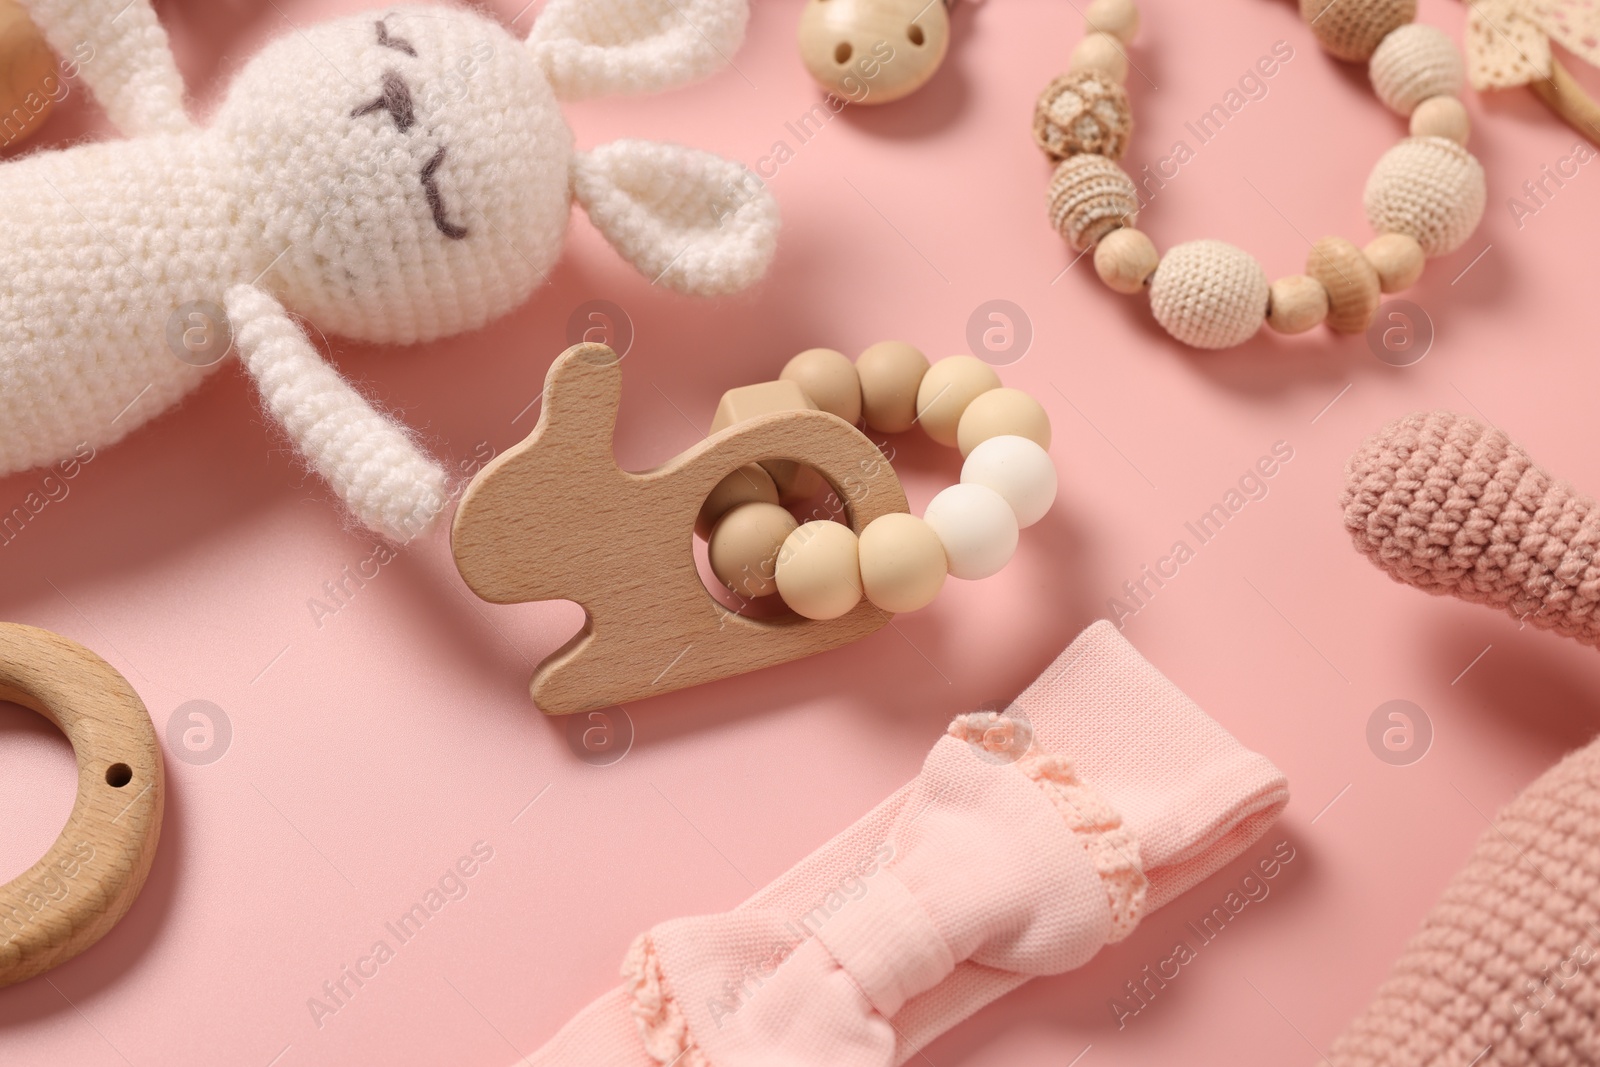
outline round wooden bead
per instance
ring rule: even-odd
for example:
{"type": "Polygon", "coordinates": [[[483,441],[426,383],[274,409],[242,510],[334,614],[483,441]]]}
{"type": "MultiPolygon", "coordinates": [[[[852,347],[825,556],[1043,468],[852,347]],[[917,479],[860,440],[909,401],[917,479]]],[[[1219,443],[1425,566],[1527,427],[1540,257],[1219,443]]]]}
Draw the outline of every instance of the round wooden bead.
{"type": "Polygon", "coordinates": [[[1441,137],[1410,137],[1393,146],[1379,159],[1369,177],[1364,194],[1365,211],[1373,230],[1379,233],[1400,233],[1414,237],[1429,257],[1447,254],[1462,245],[1477,227],[1487,202],[1483,167],[1462,145],[1441,137]]]}
{"type": "Polygon", "coordinates": [[[1269,296],[1269,284],[1261,265],[1246,252],[1225,242],[1207,239],[1178,244],[1165,254],[1151,279],[1150,292],[1152,312],[1159,323],[1177,340],[1198,348],[1219,349],[1241,344],[1256,333],[1266,315],[1269,296]]]}
{"type": "Polygon", "coordinates": [[[1413,137],[1443,137],[1465,147],[1470,135],[1470,121],[1466,108],[1456,96],[1435,96],[1422,101],[1411,113],[1409,131],[1413,137]]]}
{"type": "Polygon", "coordinates": [[[1320,324],[1326,319],[1329,309],[1329,295],[1320,282],[1306,275],[1298,275],[1277,279],[1270,288],[1267,322],[1277,332],[1287,334],[1302,333],[1320,324]]]}
{"type": "Polygon", "coordinates": [[[1058,487],[1057,472],[1048,452],[1034,441],[1016,435],[1002,435],[982,442],[968,455],[963,465],[960,477],[961,483],[983,485],[997,492],[1013,510],[1020,528],[1032,526],[1047,513],[1054,501],[1058,487]]]}
{"type": "Polygon", "coordinates": [[[1089,33],[1082,38],[1071,53],[1069,69],[1074,72],[1090,72],[1102,74],[1120,83],[1126,80],[1128,69],[1128,59],[1121,45],[1115,37],[1106,33],[1089,33]]]}
{"type": "Polygon", "coordinates": [[[787,538],[797,527],[796,519],[786,510],[774,503],[757,502],[742,504],[727,512],[717,523],[708,542],[708,556],[712,571],[722,583],[735,593],[748,598],[762,597],[777,591],[774,575],[777,557],[787,538]]]}
{"type": "Polygon", "coordinates": [[[1131,111],[1126,91],[1115,79],[1097,71],[1081,70],[1059,76],[1046,87],[1036,102],[1033,130],[1036,143],[1055,160],[1081,152],[1097,153],[1113,160],[1120,159],[1127,147],[1133,124],[1131,111]]]}
{"type": "Polygon", "coordinates": [[[1131,43],[1137,33],[1140,23],[1139,11],[1133,0],[1092,0],[1085,12],[1086,26],[1092,31],[1113,36],[1125,44],[1131,43]]]}
{"type": "Polygon", "coordinates": [[[1069,156],[1056,169],[1047,192],[1049,214],[1052,224],[1076,251],[1083,251],[1093,246],[1108,233],[1120,227],[1132,225],[1137,221],[1138,205],[1137,189],[1130,177],[1112,160],[1095,153],[1082,153],[1069,156]]]}
{"type": "Polygon", "coordinates": [[[955,355],[936,362],[922,378],[916,399],[917,420],[929,437],[941,445],[956,447],[959,422],[968,405],[980,394],[1001,387],[1000,378],[991,366],[970,355],[955,355]]]}
{"type": "Polygon", "coordinates": [[[752,463],[739,468],[722,479],[707,496],[697,515],[695,526],[696,533],[708,540],[719,519],[739,505],[749,503],[779,504],[780,495],[778,488],[770,473],[759,464],[752,463]]]}
{"type": "Polygon", "coordinates": [[[943,584],[947,571],[945,551],[937,533],[924,520],[906,513],[890,513],[873,520],[859,537],[859,564],[863,592],[872,603],[886,611],[898,613],[918,610],[934,600],[943,584]]]}
{"type": "Polygon", "coordinates": [[[860,381],[854,364],[842,353],[826,348],[814,348],[799,353],[788,361],[780,374],[780,380],[794,381],[820,410],[829,412],[852,424],[860,421],[862,404],[860,381]]]}
{"type": "Polygon", "coordinates": [[[992,489],[975,483],[959,483],[948,487],[935,496],[925,511],[924,520],[936,533],[944,549],[949,573],[954,577],[970,580],[986,578],[1001,570],[1014,554],[1020,536],[1017,518],[1010,505],[992,489]]]}
{"type": "Polygon", "coordinates": [[[909,429],[916,420],[918,390],[923,377],[929,369],[928,361],[921,351],[906,342],[886,341],[871,345],[859,355],[855,364],[860,383],[863,412],[868,427],[883,433],[898,433],[909,429]]]}
{"type": "Polygon", "coordinates": [[[1095,246],[1094,263],[1097,274],[1108,287],[1119,293],[1132,294],[1141,290],[1159,265],[1160,257],[1151,239],[1141,231],[1127,225],[1107,232],[1095,246]]]}
{"type": "Polygon", "coordinates": [[[828,520],[817,520],[803,524],[789,534],[777,556],[776,583],[784,603],[798,614],[814,620],[825,620],[840,617],[854,608],[861,598],[861,584],[858,537],[848,526],[828,520]]]}
{"type": "Polygon", "coordinates": [[[1412,21],[1416,15],[1417,0],[1300,0],[1300,12],[1324,50],[1338,58],[1355,62],[1367,61],[1384,38],[1395,29],[1412,21]]]}
{"type": "Polygon", "coordinates": [[[1410,287],[1422,276],[1425,263],[1425,254],[1416,240],[1408,235],[1391,233],[1378,236],[1364,248],[1363,253],[1377,273],[1381,291],[1386,294],[1398,292],[1410,287]]]}
{"type": "Polygon", "coordinates": [[[5,122],[0,136],[0,147],[13,147],[33,134],[46,120],[63,88],[54,56],[39,30],[26,11],[12,0],[0,0],[0,118],[5,122]]]}
{"type": "Polygon", "coordinates": [[[983,392],[968,405],[959,422],[957,434],[957,446],[963,457],[969,456],[977,446],[994,437],[1013,435],[1029,438],[1047,451],[1051,440],[1051,429],[1048,415],[1041,404],[1027,393],[1017,389],[1002,387],[983,392]]]}
{"type": "Polygon", "coordinates": [[[1376,270],[1357,247],[1345,239],[1329,236],[1317,241],[1308,257],[1306,273],[1319,282],[1327,292],[1329,307],[1326,322],[1330,329],[1342,333],[1359,333],[1365,331],[1372,321],[1380,302],[1381,287],[1376,270]]]}
{"type": "Polygon", "coordinates": [[[1410,115],[1418,105],[1428,98],[1441,95],[1453,96],[1461,91],[1465,80],[1464,63],[1459,49],[1447,34],[1432,25],[1410,23],[1398,27],[1384,37],[1372,55],[1369,64],[1369,75],[1376,94],[1383,103],[1401,115],[1410,115]]]}
{"type": "Polygon", "coordinates": [[[808,0],[802,11],[799,32],[800,51],[804,65],[818,83],[838,97],[859,104],[880,104],[900,99],[924,85],[942,64],[949,44],[949,21],[946,5],[925,0],[808,0]]]}

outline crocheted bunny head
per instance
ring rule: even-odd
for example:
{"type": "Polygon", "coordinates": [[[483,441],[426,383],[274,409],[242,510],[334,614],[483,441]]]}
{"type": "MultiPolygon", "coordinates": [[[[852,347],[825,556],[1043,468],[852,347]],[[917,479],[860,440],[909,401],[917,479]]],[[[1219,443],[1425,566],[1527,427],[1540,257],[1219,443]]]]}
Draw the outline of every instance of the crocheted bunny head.
{"type": "Polygon", "coordinates": [[[536,53],[497,24],[467,11],[419,5],[342,18],[279,38],[260,52],[237,77],[212,127],[224,144],[247,234],[258,235],[267,258],[278,257],[269,276],[287,304],[331,333],[372,341],[416,342],[473,329],[521,304],[558,258],[569,213],[572,137],[536,53]]]}

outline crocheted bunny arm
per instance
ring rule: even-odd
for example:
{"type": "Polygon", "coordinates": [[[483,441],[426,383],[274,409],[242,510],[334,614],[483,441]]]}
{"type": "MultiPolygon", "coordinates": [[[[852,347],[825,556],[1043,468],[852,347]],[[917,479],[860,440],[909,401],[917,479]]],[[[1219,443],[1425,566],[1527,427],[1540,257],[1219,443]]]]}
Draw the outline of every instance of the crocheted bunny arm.
{"type": "Polygon", "coordinates": [[[73,64],[118,129],[129,138],[160,133],[180,133],[193,128],[183,105],[184,88],[167,37],[148,0],[20,0],[57,55],[73,64]]]}
{"type": "Polygon", "coordinates": [[[401,427],[378,412],[322,360],[299,327],[270,294],[252,285],[236,285],[228,290],[224,303],[243,365],[259,387],[266,410],[283,427],[299,453],[321,475],[364,527],[403,544],[423,531],[447,501],[445,472],[413,444],[401,427]]]}

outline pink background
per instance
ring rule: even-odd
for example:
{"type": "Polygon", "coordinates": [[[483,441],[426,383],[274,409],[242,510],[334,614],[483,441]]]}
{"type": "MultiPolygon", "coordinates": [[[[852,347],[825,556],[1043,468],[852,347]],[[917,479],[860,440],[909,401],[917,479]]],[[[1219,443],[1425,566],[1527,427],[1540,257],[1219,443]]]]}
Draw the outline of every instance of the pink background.
{"type": "MultiPolygon", "coordinates": [[[[1592,334],[1600,165],[1592,163],[1520,227],[1507,201],[1578,141],[1526,92],[1466,98],[1491,194],[1481,230],[1408,293],[1438,331],[1430,354],[1406,369],[1384,365],[1361,337],[1268,335],[1227,354],[1196,353],[1167,339],[1140,300],[1110,294],[1049,228],[1041,205],[1049,168],[1028,135],[1032,103],[1082,32],[1073,4],[1048,0],[962,5],[947,66],[926,90],[886,109],[849,111],[817,134],[770,180],[786,223],[773,273],[751,294],[704,304],[650,287],[578,217],[553,284],[484,333],[407,351],[328,342],[333,358],[453,460],[520,440],[572,308],[595,297],[620,304],[635,326],[616,447],[625,466],[650,466],[698,439],[724,389],[768,378],[798,349],[906,338],[936,357],[965,350],[968,316],[987,299],[1013,300],[1032,322],[1032,349],[1001,373],[1049,408],[1063,492],[1005,572],[980,584],[952,581],[932,607],[827,656],[630,705],[634,747],[614,766],[586,765],[524,693],[531,665],[566,639],[579,620],[571,604],[489,607],[464,590],[439,527],[317,626],[306,603],[373,552],[264,425],[249,386],[228,367],[185,406],[97,457],[0,556],[0,616],[60,631],[99,651],[139,689],[160,731],[185,700],[212,700],[232,720],[232,747],[206,767],[170,757],[166,824],[151,880],[129,916],[93,950],[46,976],[0,992],[0,1060],[8,1064],[506,1064],[535,1049],[578,1008],[613,985],[628,940],[659,919],[731,907],[907,780],[951,714],[1013,695],[1278,440],[1295,452],[1269,486],[1125,625],[1133,644],[1224,724],[1287,771],[1296,797],[1280,825],[1244,859],[1169,907],[1081,972],[1031,984],[940,1040],[919,1063],[987,1065],[1310,1063],[1366,999],[1497,806],[1596,728],[1600,684],[1588,652],[1485,611],[1392,585],[1351,549],[1337,507],[1344,461],[1365,433],[1414,408],[1448,407],[1490,419],[1579,486],[1600,486],[1590,403],[1600,385],[1592,334]],[[314,1024],[307,1002],[478,840],[494,859],[337,1014],[314,1024]],[[1109,1003],[1284,838],[1296,860],[1122,1030],[1109,1003]],[[1417,702],[1436,732],[1422,761],[1393,767],[1368,750],[1367,717],[1391,698],[1417,702]]],[[[1359,195],[1371,163],[1404,129],[1372,96],[1362,69],[1332,62],[1282,0],[1147,1],[1129,82],[1139,120],[1129,169],[1155,161],[1279,39],[1295,56],[1157,197],[1139,224],[1161,245],[1214,236],[1250,249],[1274,276],[1302,270],[1309,237],[1368,238],[1359,195]]],[[[738,69],[662,98],[585,103],[568,111],[581,146],[639,134],[703,146],[756,164],[819,97],[795,55],[796,0],[758,0],[738,69]]],[[[0,881],[21,872],[50,845],[73,801],[71,750],[41,719],[0,707],[0,881]]],[[[174,0],[160,7],[202,109],[263,40],[363,2],[174,0]]],[[[892,442],[914,511],[958,474],[958,457],[911,435],[892,442]]],[[[78,95],[50,122],[44,145],[104,133],[104,117],[78,95]]],[[[1461,4],[1423,0],[1421,18],[1461,37],[1461,4]]],[[[39,485],[35,472],[0,481],[5,510],[39,485]]],[[[521,0],[492,0],[505,21],[521,0]]]]}

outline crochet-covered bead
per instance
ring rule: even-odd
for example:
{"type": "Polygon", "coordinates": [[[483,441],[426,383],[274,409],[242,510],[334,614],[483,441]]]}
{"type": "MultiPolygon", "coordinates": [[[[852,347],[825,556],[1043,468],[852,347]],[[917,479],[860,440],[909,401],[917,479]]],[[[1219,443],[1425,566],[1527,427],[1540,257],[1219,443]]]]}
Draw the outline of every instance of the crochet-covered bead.
{"type": "Polygon", "coordinates": [[[982,393],[968,405],[960,420],[957,432],[957,447],[964,458],[985,441],[998,436],[1013,435],[1025,437],[1048,449],[1051,442],[1051,428],[1047,412],[1035,398],[1020,389],[1002,387],[982,393]]]}
{"type": "Polygon", "coordinates": [[[1151,280],[1150,295],[1153,316],[1175,339],[1198,348],[1219,349],[1241,344],[1257,332],[1266,314],[1269,296],[1269,283],[1260,264],[1246,252],[1225,242],[1207,239],[1173,246],[1163,257],[1151,280]]]}
{"type": "Polygon", "coordinates": [[[1374,318],[1381,299],[1381,289],[1378,274],[1359,248],[1346,239],[1329,236],[1317,241],[1308,257],[1306,273],[1319,282],[1327,292],[1329,307],[1326,323],[1330,329],[1340,333],[1359,333],[1365,331],[1374,318]]]}
{"type": "Polygon", "coordinates": [[[1136,223],[1138,210],[1137,187],[1117,163],[1099,154],[1085,153],[1070,156],[1057,167],[1047,192],[1051,223],[1076,251],[1085,251],[1115,228],[1136,223]]]}
{"type": "Polygon", "coordinates": [[[707,496],[698,513],[695,525],[696,533],[709,540],[712,530],[723,515],[742,504],[756,502],[775,504],[779,503],[779,491],[772,477],[760,464],[752,463],[741,467],[724,477],[707,496]]]}
{"type": "Polygon", "coordinates": [[[740,505],[727,512],[717,523],[708,542],[708,557],[712,571],[721,582],[735,593],[750,598],[762,597],[777,591],[774,576],[776,558],[786,539],[798,526],[790,512],[775,503],[754,502],[740,505]]]}
{"type": "Polygon", "coordinates": [[[1134,0],[1092,0],[1085,11],[1085,26],[1092,31],[1114,36],[1125,44],[1131,43],[1137,33],[1140,23],[1140,15],[1134,0]]]}
{"type": "Polygon", "coordinates": [[[943,545],[937,533],[924,520],[903,512],[895,512],[875,518],[863,531],[859,540],[859,563],[863,591],[872,603],[886,611],[898,613],[918,610],[932,601],[942,587],[948,568],[943,545]]]}
{"type": "Polygon", "coordinates": [[[1007,501],[1016,516],[1019,527],[1026,528],[1041,519],[1053,504],[1058,488],[1058,476],[1053,462],[1047,451],[1032,440],[1014,435],[1003,435],[981,442],[966,458],[960,474],[960,482],[987,486],[1007,501]]]}
{"type": "Polygon", "coordinates": [[[1120,83],[1126,80],[1128,68],[1128,60],[1122,46],[1115,37],[1106,33],[1089,33],[1082,38],[1072,51],[1069,64],[1069,71],[1099,73],[1105,75],[1120,83]]]}
{"type": "Polygon", "coordinates": [[[1151,239],[1141,231],[1125,225],[1106,234],[1095,245],[1094,263],[1097,274],[1108,287],[1119,293],[1130,294],[1138,292],[1144,287],[1159,264],[1160,256],[1151,239]]]}
{"type": "Polygon", "coordinates": [[[1041,93],[1036,105],[1033,130],[1036,143],[1053,158],[1060,159],[1076,153],[1096,153],[1113,160],[1120,159],[1127,147],[1133,124],[1128,97],[1123,87],[1106,74],[1086,70],[1070,72],[1057,78],[1041,93]]]}
{"type": "Polygon", "coordinates": [[[1382,102],[1401,115],[1410,115],[1419,104],[1430,97],[1459,94],[1465,79],[1464,63],[1458,48],[1447,34],[1435,27],[1424,24],[1411,23],[1399,27],[1384,37],[1370,59],[1369,72],[1373,88],[1382,102]]]}
{"type": "Polygon", "coordinates": [[[1407,234],[1415,238],[1429,257],[1447,254],[1460,246],[1476,230],[1486,203],[1485,175],[1481,164],[1461,145],[1441,137],[1411,137],[1394,146],[1379,159],[1369,177],[1363,197],[1367,216],[1374,231],[1407,234]]]}
{"type": "Polygon", "coordinates": [[[815,520],[802,525],[789,534],[777,556],[775,578],[779,593],[787,606],[802,616],[815,620],[833,619],[848,613],[861,599],[858,537],[848,526],[828,520],[815,520]]]}
{"type": "Polygon", "coordinates": [[[1267,322],[1274,331],[1286,334],[1298,334],[1309,330],[1325,321],[1329,308],[1328,293],[1319,281],[1307,275],[1296,275],[1278,279],[1271,284],[1267,322]]]}
{"type": "Polygon", "coordinates": [[[918,423],[931,439],[942,445],[953,447],[957,444],[957,431],[961,417],[972,401],[984,392],[1001,387],[1000,378],[991,366],[972,356],[963,354],[945,358],[934,364],[921,379],[916,402],[918,423]]]}
{"type": "Polygon", "coordinates": [[[1437,96],[1422,101],[1411,113],[1409,130],[1412,137],[1443,137],[1465,147],[1470,135],[1470,121],[1466,108],[1456,96],[1437,96]]]}
{"type": "Polygon", "coordinates": [[[883,433],[899,433],[909,429],[916,420],[916,403],[921,380],[929,369],[928,361],[921,351],[906,342],[886,341],[869,346],[857,357],[856,368],[861,384],[863,414],[869,427],[883,433]]]}
{"type": "Polygon", "coordinates": [[[957,578],[973,580],[989,577],[1003,568],[1015,552],[1019,538],[1018,520],[1010,505],[993,489],[974,483],[958,483],[943,490],[929,502],[923,519],[937,534],[946,554],[949,574],[957,578]]]}
{"type": "Polygon", "coordinates": [[[817,407],[853,424],[860,420],[862,406],[860,381],[854,364],[841,352],[824,348],[814,348],[799,353],[787,362],[780,374],[780,380],[793,381],[817,407]]]}
{"type": "Polygon", "coordinates": [[[1382,292],[1387,294],[1401,291],[1410,287],[1421,277],[1425,263],[1425,254],[1415,239],[1407,235],[1391,233],[1378,236],[1363,249],[1363,253],[1377,272],[1382,292]]]}
{"type": "Polygon", "coordinates": [[[1300,12],[1324,50],[1338,58],[1355,62],[1367,61],[1385,37],[1396,29],[1412,21],[1416,14],[1417,0],[1300,0],[1300,12]]]}

